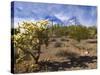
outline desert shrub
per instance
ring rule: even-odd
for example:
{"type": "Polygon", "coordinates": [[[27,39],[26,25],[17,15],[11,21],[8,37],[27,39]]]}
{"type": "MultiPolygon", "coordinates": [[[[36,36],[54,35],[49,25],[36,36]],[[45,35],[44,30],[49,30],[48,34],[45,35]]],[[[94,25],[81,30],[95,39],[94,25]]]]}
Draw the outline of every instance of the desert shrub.
{"type": "Polygon", "coordinates": [[[60,42],[55,42],[54,47],[62,47],[62,43],[60,42]]]}
{"type": "Polygon", "coordinates": [[[97,38],[97,27],[93,26],[89,27],[88,28],[88,29],[90,33],[90,38],[97,38]]]}
{"type": "Polygon", "coordinates": [[[67,26],[57,25],[55,25],[51,28],[53,28],[53,35],[54,33],[56,37],[68,36],[67,35],[67,26]]]}
{"type": "Polygon", "coordinates": [[[69,34],[71,38],[72,38],[80,42],[80,40],[84,39],[88,39],[90,37],[89,33],[89,29],[88,31],[87,27],[79,25],[80,26],[69,26],[70,32],[69,34]]]}
{"type": "Polygon", "coordinates": [[[68,39],[62,38],[59,40],[64,41],[68,41],[68,39]]]}
{"type": "Polygon", "coordinates": [[[49,39],[48,34],[48,28],[47,27],[48,21],[44,20],[43,21],[39,21],[35,23],[31,22],[24,22],[21,24],[20,24],[18,28],[15,29],[19,30],[19,33],[16,34],[16,33],[11,37],[15,38],[13,39],[12,40],[14,44],[14,48],[18,51],[18,49],[19,49],[25,53],[23,54],[28,54],[32,56],[34,59],[35,63],[38,63],[38,60],[40,56],[41,50],[40,52],[41,48],[41,45],[44,44],[47,46],[48,46],[48,39],[49,41],[48,37],[49,39]]]}
{"type": "Polygon", "coordinates": [[[54,42],[56,42],[56,40],[57,39],[53,38],[49,41],[54,42]]]}
{"type": "Polygon", "coordinates": [[[40,65],[36,64],[31,64],[28,69],[28,72],[36,72],[40,70],[40,65]]]}

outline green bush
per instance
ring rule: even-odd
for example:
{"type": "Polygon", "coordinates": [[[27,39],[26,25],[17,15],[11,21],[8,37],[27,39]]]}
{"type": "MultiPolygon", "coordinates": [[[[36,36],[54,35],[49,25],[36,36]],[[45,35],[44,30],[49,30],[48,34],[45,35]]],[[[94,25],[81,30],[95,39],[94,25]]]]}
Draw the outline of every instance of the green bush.
{"type": "Polygon", "coordinates": [[[79,25],[77,26],[69,26],[70,34],[69,32],[70,37],[80,42],[80,40],[84,39],[88,39],[90,36],[88,28],[84,26],[79,25]]]}
{"type": "Polygon", "coordinates": [[[52,36],[53,34],[57,37],[67,36],[67,26],[57,25],[55,25],[52,27],[53,31],[52,31],[53,33],[52,36]]]}
{"type": "Polygon", "coordinates": [[[93,26],[89,27],[88,28],[88,29],[90,33],[90,38],[96,38],[97,32],[97,27],[93,26]]]}

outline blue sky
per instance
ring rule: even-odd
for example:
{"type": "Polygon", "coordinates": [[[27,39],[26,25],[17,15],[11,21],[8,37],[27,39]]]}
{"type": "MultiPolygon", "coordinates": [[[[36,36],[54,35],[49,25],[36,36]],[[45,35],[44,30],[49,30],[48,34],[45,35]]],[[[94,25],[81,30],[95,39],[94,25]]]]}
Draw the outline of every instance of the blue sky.
{"type": "MultiPolygon", "coordinates": [[[[16,1],[15,3],[14,1],[14,6],[11,7],[14,7],[14,18],[13,16],[10,18],[14,19],[14,23],[15,25],[19,22],[28,20],[31,21],[29,20],[34,21],[46,19],[50,19],[49,20],[53,19],[54,21],[55,22],[67,24],[68,19],[73,18],[71,17],[76,17],[80,23],[87,26],[96,25],[97,25],[97,7],[95,6],[86,6],[74,5],[60,4],[56,4],[40,3],[26,2],[22,2],[16,1]]],[[[13,12],[12,13],[13,15],[13,12]]]]}

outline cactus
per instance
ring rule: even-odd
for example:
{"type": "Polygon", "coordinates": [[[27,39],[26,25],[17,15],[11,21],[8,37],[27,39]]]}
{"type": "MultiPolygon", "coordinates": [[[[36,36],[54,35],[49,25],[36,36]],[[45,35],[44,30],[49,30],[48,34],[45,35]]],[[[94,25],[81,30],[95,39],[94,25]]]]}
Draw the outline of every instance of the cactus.
{"type": "Polygon", "coordinates": [[[44,20],[40,21],[39,21],[35,23],[33,22],[24,22],[18,26],[20,27],[16,28],[21,31],[20,32],[16,34],[12,35],[14,36],[11,36],[15,38],[13,40],[15,49],[19,48],[20,49],[26,54],[30,54],[34,59],[35,60],[35,64],[39,63],[38,62],[38,60],[40,56],[41,45],[44,44],[47,46],[48,46],[48,37],[49,39],[47,31],[49,29],[47,27],[48,21],[44,20]]]}

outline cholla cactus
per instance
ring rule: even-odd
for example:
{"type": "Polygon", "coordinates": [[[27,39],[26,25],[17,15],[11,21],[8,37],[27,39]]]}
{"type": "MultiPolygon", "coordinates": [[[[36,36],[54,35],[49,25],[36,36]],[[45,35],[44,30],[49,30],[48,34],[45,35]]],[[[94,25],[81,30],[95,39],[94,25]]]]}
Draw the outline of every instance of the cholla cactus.
{"type": "Polygon", "coordinates": [[[38,60],[40,56],[40,50],[41,46],[43,43],[46,44],[48,43],[48,37],[49,39],[47,31],[48,30],[47,26],[48,22],[47,20],[41,20],[43,21],[39,21],[35,23],[31,22],[24,22],[17,27],[19,28],[17,28],[20,32],[18,34],[14,34],[14,41],[13,39],[14,43],[14,47],[17,49],[20,48],[24,53],[28,53],[29,54],[34,58],[36,64],[37,62],[38,64],[38,60]]]}

